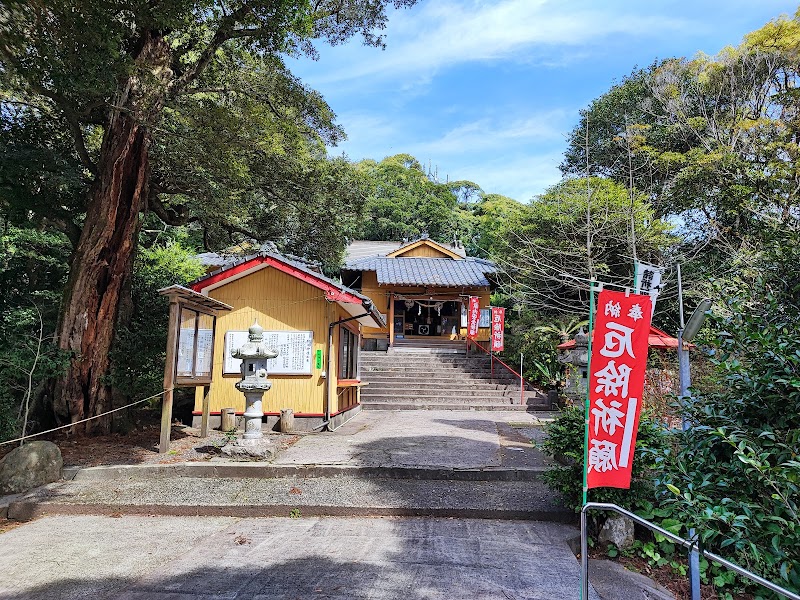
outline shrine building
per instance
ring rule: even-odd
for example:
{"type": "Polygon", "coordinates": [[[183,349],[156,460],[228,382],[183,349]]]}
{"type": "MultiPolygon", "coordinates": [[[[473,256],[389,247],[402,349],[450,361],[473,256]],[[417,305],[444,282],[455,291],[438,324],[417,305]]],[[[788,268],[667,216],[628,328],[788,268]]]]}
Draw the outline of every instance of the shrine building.
{"type": "MultiPolygon", "coordinates": [[[[353,417],[360,408],[360,383],[358,364],[362,328],[378,332],[387,325],[370,298],[326,277],[307,263],[274,253],[261,252],[233,261],[223,261],[223,267],[189,284],[190,289],[229,305],[231,310],[216,317],[216,342],[212,331],[207,332],[214,348],[211,363],[211,383],[208,389],[211,427],[219,427],[221,410],[231,408],[241,415],[245,406],[244,395],[233,386],[241,379],[240,362],[231,357],[231,352],[247,341],[248,328],[256,321],[264,328],[264,342],[280,353],[268,362],[268,379],[273,383],[263,400],[264,421],[267,428],[275,427],[282,409],[293,409],[297,429],[311,430],[330,422],[333,427],[353,417]]],[[[204,387],[196,387],[192,425],[198,426],[202,412],[204,387]]],[[[181,323],[181,334],[196,331],[195,325],[181,323]]],[[[177,370],[180,377],[181,359],[179,355],[177,370]]],[[[206,331],[201,328],[197,334],[202,337],[206,331]]]]}
{"type": "Polygon", "coordinates": [[[467,256],[462,246],[439,244],[424,236],[417,240],[403,243],[389,242],[355,241],[348,248],[345,266],[342,271],[342,280],[344,284],[370,298],[377,309],[385,316],[386,326],[377,327],[365,326],[362,331],[365,350],[383,350],[400,345],[435,345],[444,341],[457,342],[465,339],[467,327],[466,307],[470,296],[480,297],[481,317],[478,342],[487,342],[490,337],[490,296],[498,269],[491,261],[467,256]]]}
{"type": "MultiPolygon", "coordinates": [[[[180,335],[197,335],[199,347],[213,347],[213,358],[209,358],[211,377],[208,393],[211,427],[219,427],[221,411],[229,408],[242,415],[245,405],[244,395],[234,387],[241,377],[240,364],[230,353],[247,341],[247,330],[256,320],[264,329],[265,343],[278,351],[278,358],[268,360],[267,372],[273,387],[263,395],[264,424],[270,429],[276,426],[282,409],[293,409],[297,429],[310,430],[324,426],[335,427],[356,415],[361,406],[360,350],[387,351],[399,345],[432,346],[449,345],[463,351],[467,330],[466,309],[470,295],[480,297],[481,312],[478,342],[487,345],[490,337],[490,296],[498,270],[492,262],[467,256],[462,247],[440,244],[426,237],[406,243],[358,241],[349,246],[341,283],[324,276],[316,267],[300,259],[265,251],[238,259],[209,253],[199,257],[208,267],[217,269],[189,284],[188,288],[232,308],[216,317],[215,333],[192,323],[181,323],[180,335]]],[[[196,427],[202,415],[204,388],[196,387],[193,423],[196,427]]],[[[176,375],[181,376],[181,357],[179,352],[176,375]]]]}

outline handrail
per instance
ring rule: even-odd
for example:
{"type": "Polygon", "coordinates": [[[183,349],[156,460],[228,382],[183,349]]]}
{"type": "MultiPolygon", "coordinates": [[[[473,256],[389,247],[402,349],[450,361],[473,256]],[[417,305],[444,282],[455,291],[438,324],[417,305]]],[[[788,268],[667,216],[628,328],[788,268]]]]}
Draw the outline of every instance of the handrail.
{"type": "Polygon", "coordinates": [[[680,537],[615,504],[590,502],[583,506],[581,513],[581,584],[582,600],[588,600],[589,581],[588,574],[588,547],[587,512],[593,509],[614,511],[655,532],[692,551],[697,551],[706,558],[715,562],[791,600],[800,600],[800,595],[783,588],[717,555],[699,548],[697,540],[690,541],[680,537]]]}
{"type": "Polygon", "coordinates": [[[481,344],[474,340],[470,340],[469,342],[475,345],[486,353],[490,355],[492,359],[498,362],[506,368],[510,372],[516,376],[524,380],[522,375],[509,366],[503,361],[490,352],[485,348],[481,344]]]}
{"type": "Polygon", "coordinates": [[[496,361],[500,363],[505,369],[520,379],[520,405],[524,404],[524,397],[525,381],[523,375],[517,372],[503,361],[495,356],[494,354],[485,348],[476,340],[470,340],[468,337],[467,342],[467,346],[469,349],[469,344],[473,344],[482,350],[482,351],[490,356],[490,365],[493,369],[493,362],[496,361]]]}

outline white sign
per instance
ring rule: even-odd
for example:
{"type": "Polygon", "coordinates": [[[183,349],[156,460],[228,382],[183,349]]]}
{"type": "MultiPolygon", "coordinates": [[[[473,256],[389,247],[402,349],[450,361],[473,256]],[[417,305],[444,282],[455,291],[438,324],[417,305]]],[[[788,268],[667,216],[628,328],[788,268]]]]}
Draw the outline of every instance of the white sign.
{"type": "MultiPolygon", "coordinates": [[[[268,375],[312,375],[313,343],[313,331],[263,331],[263,341],[266,346],[278,352],[278,357],[267,360],[267,367],[268,375]]],[[[234,359],[231,355],[231,350],[239,348],[248,341],[248,331],[229,331],[225,333],[223,374],[241,374],[241,359],[234,359]]]]}
{"type": "Polygon", "coordinates": [[[636,285],[635,294],[646,294],[650,295],[654,312],[657,297],[663,288],[662,279],[664,268],[644,263],[636,262],[636,285]]]}
{"type": "MultiPolygon", "coordinates": [[[[491,328],[491,308],[483,308],[485,309],[480,309],[479,328],[491,328]]],[[[461,310],[461,321],[460,326],[465,329],[468,325],[468,319],[467,308],[462,305],[461,310]]]]}

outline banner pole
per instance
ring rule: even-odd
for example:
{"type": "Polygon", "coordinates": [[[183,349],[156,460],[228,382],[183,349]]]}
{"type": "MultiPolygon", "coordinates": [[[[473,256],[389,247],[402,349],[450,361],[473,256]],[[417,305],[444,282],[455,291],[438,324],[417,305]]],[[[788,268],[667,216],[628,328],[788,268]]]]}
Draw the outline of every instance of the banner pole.
{"type": "MultiPolygon", "coordinates": [[[[587,388],[584,411],[584,452],[583,475],[582,509],[586,506],[588,499],[588,480],[589,448],[590,395],[592,343],[595,311],[595,287],[596,281],[593,277],[590,281],[590,299],[587,366],[587,388]]],[[[581,564],[586,567],[582,572],[581,591],[580,596],[581,600],[588,600],[588,547],[584,548],[582,543],[581,564]]],[[[586,529],[587,525],[585,511],[581,510],[581,530],[582,540],[586,539],[587,533],[586,529]]]]}
{"type": "Polygon", "coordinates": [[[585,401],[584,428],[584,454],[583,477],[583,485],[582,506],[586,506],[588,499],[588,480],[589,448],[588,450],[589,436],[590,404],[590,395],[592,343],[595,308],[595,285],[596,281],[593,277],[590,283],[590,304],[589,321],[587,367],[587,389],[585,401]]]}

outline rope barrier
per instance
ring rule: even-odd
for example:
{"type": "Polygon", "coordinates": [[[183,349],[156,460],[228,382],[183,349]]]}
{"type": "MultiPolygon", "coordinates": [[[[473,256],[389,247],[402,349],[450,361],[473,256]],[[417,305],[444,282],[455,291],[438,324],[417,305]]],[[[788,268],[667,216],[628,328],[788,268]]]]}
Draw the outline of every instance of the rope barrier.
{"type": "Polygon", "coordinates": [[[105,416],[112,413],[137,405],[155,398],[164,394],[167,390],[162,390],[161,392],[118,408],[113,409],[109,411],[71,423],[48,430],[7,441],[0,442],[0,446],[14,443],[63,429],[82,423],[105,416]]]}

